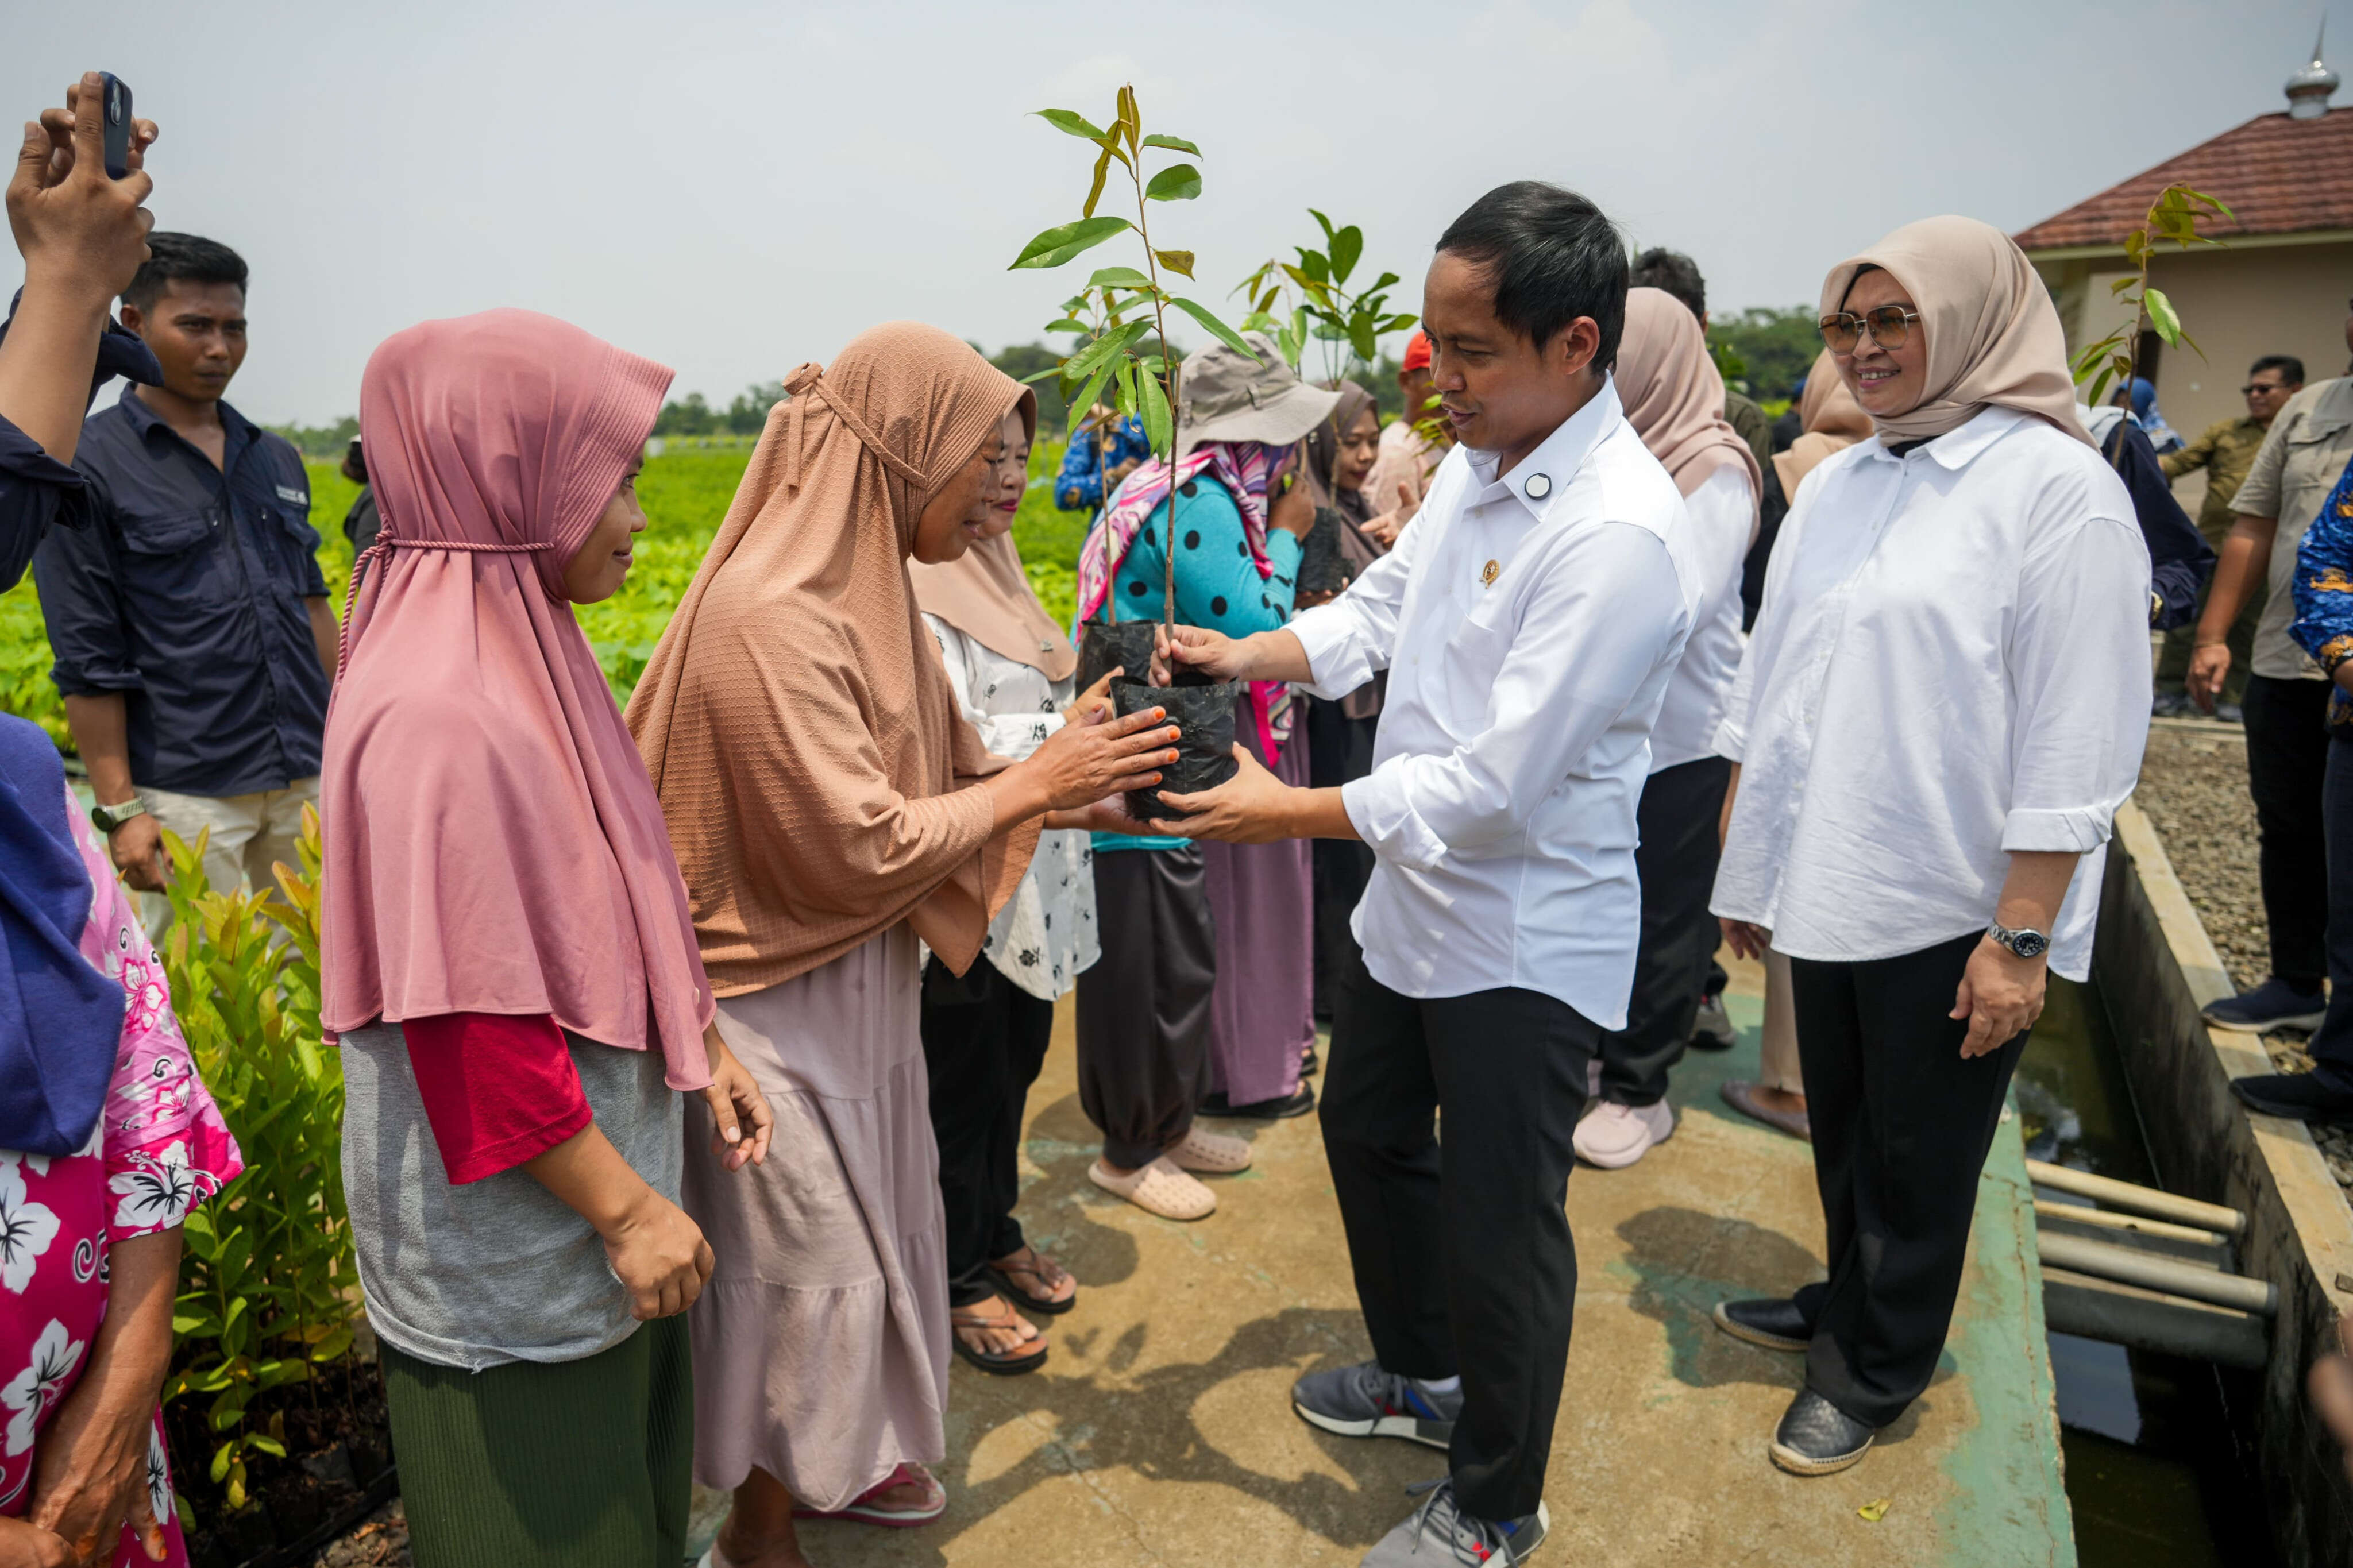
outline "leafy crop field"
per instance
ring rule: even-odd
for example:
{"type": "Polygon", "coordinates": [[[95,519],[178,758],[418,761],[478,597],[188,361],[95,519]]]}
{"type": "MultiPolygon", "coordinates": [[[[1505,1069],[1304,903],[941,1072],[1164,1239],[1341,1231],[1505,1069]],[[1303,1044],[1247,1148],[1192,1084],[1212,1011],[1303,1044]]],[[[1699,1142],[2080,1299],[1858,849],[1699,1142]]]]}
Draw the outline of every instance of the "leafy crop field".
{"type": "MultiPolygon", "coordinates": [[[[752,452],[746,445],[670,450],[648,461],[638,487],[650,521],[625,589],[611,601],[580,608],[579,616],[618,699],[625,702],[724,516],[752,452]]],[[[1029,490],[1017,517],[1015,533],[1032,583],[1050,612],[1066,626],[1073,615],[1076,558],[1087,526],[1085,515],[1059,513],[1051,503],[1051,481],[1062,460],[1063,442],[1047,440],[1032,449],[1029,490]]],[[[16,588],[0,596],[0,709],[38,721],[64,749],[70,749],[61,702],[49,675],[51,658],[30,574],[16,588]]],[[[312,521],[323,538],[318,559],[340,614],[353,554],[340,526],[358,491],[332,461],[311,461],[312,521]]]]}

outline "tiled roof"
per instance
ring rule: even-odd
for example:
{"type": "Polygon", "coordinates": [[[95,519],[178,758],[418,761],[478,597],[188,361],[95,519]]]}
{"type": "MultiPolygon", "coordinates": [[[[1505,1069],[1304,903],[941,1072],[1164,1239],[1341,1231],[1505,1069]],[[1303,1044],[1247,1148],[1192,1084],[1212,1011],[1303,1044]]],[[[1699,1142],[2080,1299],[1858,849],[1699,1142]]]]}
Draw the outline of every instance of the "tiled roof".
{"type": "Polygon", "coordinates": [[[2237,221],[2200,222],[2200,232],[2223,237],[2353,228],[2353,108],[2337,108],[2316,119],[2295,121],[2284,112],[2263,114],[2018,233],[2013,237],[2028,252],[2065,247],[2118,245],[2146,216],[2149,205],[2166,185],[2182,182],[2231,205],[2237,221]]]}

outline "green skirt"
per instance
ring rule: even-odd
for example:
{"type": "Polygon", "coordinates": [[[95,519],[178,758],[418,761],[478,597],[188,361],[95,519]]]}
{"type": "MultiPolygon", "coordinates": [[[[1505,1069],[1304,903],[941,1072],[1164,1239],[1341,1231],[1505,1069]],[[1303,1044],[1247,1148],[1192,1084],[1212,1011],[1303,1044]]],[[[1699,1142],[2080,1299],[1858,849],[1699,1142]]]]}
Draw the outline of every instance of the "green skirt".
{"type": "Polygon", "coordinates": [[[385,1343],[381,1352],[393,1444],[416,1568],[680,1568],[690,1508],[693,1401],[689,1332],[681,1315],[646,1323],[619,1345],[583,1360],[558,1363],[510,1363],[478,1373],[420,1360],[385,1343]]]}

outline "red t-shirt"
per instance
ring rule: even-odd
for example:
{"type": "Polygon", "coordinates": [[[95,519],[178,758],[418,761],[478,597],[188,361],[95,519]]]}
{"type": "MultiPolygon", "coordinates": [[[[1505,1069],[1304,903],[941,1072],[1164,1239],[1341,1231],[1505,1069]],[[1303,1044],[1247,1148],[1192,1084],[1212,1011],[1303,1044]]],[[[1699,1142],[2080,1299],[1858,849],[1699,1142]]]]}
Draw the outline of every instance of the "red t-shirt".
{"type": "Polygon", "coordinates": [[[594,1119],[564,1035],[550,1015],[519,1016],[459,1013],[403,1021],[401,1026],[421,1099],[451,1184],[467,1184],[515,1167],[581,1132],[594,1119]]]}

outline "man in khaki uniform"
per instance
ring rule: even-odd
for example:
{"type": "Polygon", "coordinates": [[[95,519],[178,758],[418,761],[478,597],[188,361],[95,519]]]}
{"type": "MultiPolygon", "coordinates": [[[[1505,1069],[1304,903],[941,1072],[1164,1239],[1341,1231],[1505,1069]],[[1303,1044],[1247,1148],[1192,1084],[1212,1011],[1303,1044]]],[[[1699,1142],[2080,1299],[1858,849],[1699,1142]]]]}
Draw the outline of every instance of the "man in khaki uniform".
{"type": "MultiPolygon", "coordinates": [[[[2268,585],[2268,596],[2255,630],[2243,707],[2250,788],[2256,810],[2261,889],[2269,931],[2272,973],[2255,990],[2210,1004],[2204,1014],[2211,1023],[2254,1030],[2318,1026],[2325,1011],[2327,887],[2322,790],[2329,742],[2324,721],[2332,683],[2286,633],[2294,616],[2291,588],[2296,549],[2306,529],[2353,458],[2353,377],[2313,384],[2290,398],[2277,416],[2231,501],[2236,514],[2198,626],[2186,687],[2192,700],[2211,711],[2232,668],[2228,633],[2258,583],[2268,585]]],[[[2348,316],[2348,345],[2353,348],[2353,316],[2348,316]]]]}
{"type": "MultiPolygon", "coordinates": [[[[2200,468],[2207,471],[2207,487],[2196,526],[2219,555],[2236,519],[2232,503],[2276,416],[2304,383],[2304,363],[2293,356],[2274,353],[2256,360],[2242,390],[2247,405],[2245,416],[2217,421],[2189,445],[2158,459],[2166,478],[2176,481],[2200,468]]],[[[2156,712],[2162,716],[2185,712],[2189,705],[2184,687],[2193,647],[2194,626],[2184,626],[2166,634],[2158,664],[2156,712]]],[[[2220,706],[2227,710],[2239,707],[2252,658],[2254,628],[2269,595],[2259,583],[2231,626],[2227,639],[2233,663],[2220,706]]]]}

